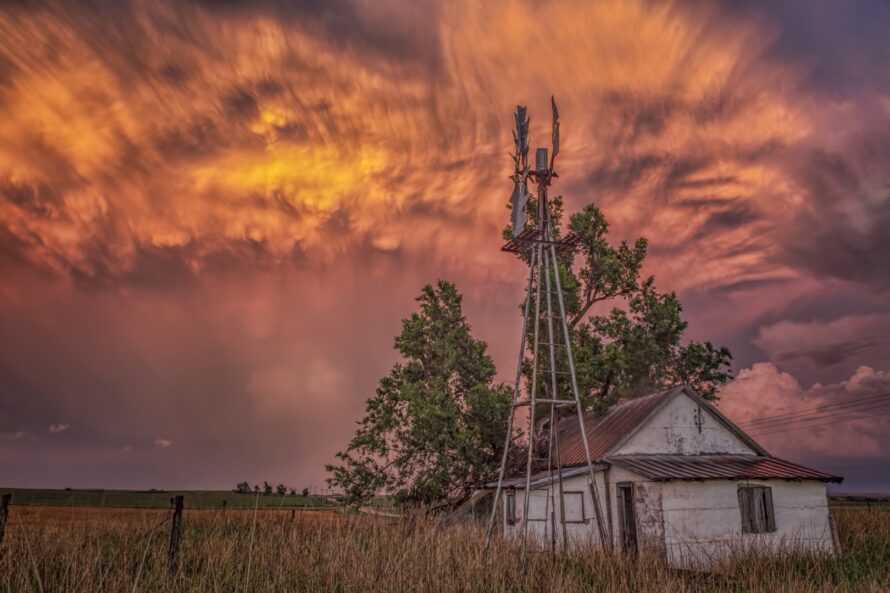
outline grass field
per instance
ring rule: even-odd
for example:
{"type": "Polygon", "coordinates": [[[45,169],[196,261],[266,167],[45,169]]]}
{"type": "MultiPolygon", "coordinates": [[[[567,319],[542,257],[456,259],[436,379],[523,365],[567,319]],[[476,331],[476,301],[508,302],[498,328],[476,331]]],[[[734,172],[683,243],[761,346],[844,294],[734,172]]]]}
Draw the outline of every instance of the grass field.
{"type": "Polygon", "coordinates": [[[221,509],[224,500],[228,509],[253,509],[256,504],[260,508],[273,508],[288,509],[306,507],[330,507],[338,505],[331,498],[319,496],[293,496],[241,494],[230,491],[156,491],[106,490],[65,490],[0,488],[0,493],[12,493],[14,505],[53,506],[124,507],[130,508],[165,509],[170,507],[170,499],[177,495],[184,495],[184,506],[189,509],[221,509]]]}
{"type": "Polygon", "coordinates": [[[483,534],[475,525],[438,530],[432,520],[419,516],[398,519],[348,514],[341,510],[261,511],[186,510],[178,572],[171,578],[167,572],[169,511],[145,509],[14,506],[0,554],[0,593],[109,591],[114,592],[282,592],[286,591],[389,592],[509,592],[532,591],[570,593],[585,591],[618,592],[741,592],[780,591],[792,593],[886,592],[890,583],[890,510],[834,509],[844,556],[829,557],[789,554],[776,558],[751,555],[734,559],[714,575],[672,571],[656,561],[611,557],[593,552],[567,552],[553,558],[546,554],[532,554],[526,571],[521,570],[515,549],[497,540],[488,556],[482,556],[483,534]]]}

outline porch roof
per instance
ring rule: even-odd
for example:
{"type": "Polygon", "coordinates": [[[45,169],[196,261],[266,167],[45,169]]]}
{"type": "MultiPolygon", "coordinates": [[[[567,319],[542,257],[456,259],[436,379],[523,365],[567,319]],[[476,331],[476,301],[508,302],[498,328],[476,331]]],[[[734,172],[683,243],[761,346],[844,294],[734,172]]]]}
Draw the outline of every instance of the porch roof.
{"type": "Polygon", "coordinates": [[[771,456],[739,455],[622,455],[606,458],[607,462],[623,468],[655,481],[721,479],[759,479],[772,478],[798,480],[806,479],[840,483],[842,478],[788,461],[771,456]]]}

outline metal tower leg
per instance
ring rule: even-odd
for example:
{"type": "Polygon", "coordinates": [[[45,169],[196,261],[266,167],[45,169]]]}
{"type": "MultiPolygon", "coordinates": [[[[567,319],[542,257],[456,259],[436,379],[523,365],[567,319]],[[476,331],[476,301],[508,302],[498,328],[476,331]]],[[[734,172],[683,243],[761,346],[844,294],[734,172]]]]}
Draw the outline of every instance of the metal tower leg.
{"type": "MultiPolygon", "coordinates": [[[[537,381],[537,361],[539,342],[540,316],[540,295],[541,291],[540,272],[540,266],[538,266],[538,281],[536,286],[534,344],[532,366],[532,381],[530,395],[529,427],[528,436],[528,452],[526,472],[526,484],[522,520],[523,529],[521,551],[521,559],[525,558],[527,548],[528,528],[528,515],[529,511],[531,472],[535,442],[534,433],[537,381]]],[[[543,255],[543,245],[538,245],[536,249],[539,262],[543,255]]]]}
{"type": "Polygon", "coordinates": [[[502,490],[502,486],[511,438],[516,406],[519,396],[522,366],[522,362],[524,358],[532,290],[534,276],[541,259],[541,247],[532,252],[530,261],[527,294],[524,310],[524,317],[519,350],[519,356],[512,400],[509,415],[508,424],[499,472],[498,482],[493,503],[485,544],[485,551],[489,548],[491,539],[496,521],[498,506],[502,490]]]}
{"type": "MultiPolygon", "coordinates": [[[[557,378],[557,366],[553,326],[551,275],[551,268],[548,257],[544,267],[547,309],[547,321],[551,383],[551,399],[556,401],[559,397],[557,378]]],[[[561,462],[559,458],[558,440],[556,455],[558,469],[557,478],[558,482],[560,505],[560,519],[563,542],[564,547],[567,543],[567,532],[565,524],[565,503],[562,480],[561,462]]],[[[555,404],[551,403],[550,446],[552,452],[554,436],[556,430],[557,418],[555,404]]],[[[547,464],[551,471],[551,500],[552,498],[552,463],[547,464]]],[[[551,536],[555,543],[555,524],[551,536]]],[[[559,268],[554,268],[557,274],[559,268]]]]}
{"type": "Polygon", "coordinates": [[[554,275],[565,343],[576,410],[578,418],[580,431],[589,473],[589,482],[598,530],[604,551],[611,549],[611,537],[607,539],[595,474],[590,456],[590,451],[576,377],[569,329],[565,317],[565,309],[558,269],[558,261],[555,247],[550,245],[550,258],[556,271],[554,275]]]}

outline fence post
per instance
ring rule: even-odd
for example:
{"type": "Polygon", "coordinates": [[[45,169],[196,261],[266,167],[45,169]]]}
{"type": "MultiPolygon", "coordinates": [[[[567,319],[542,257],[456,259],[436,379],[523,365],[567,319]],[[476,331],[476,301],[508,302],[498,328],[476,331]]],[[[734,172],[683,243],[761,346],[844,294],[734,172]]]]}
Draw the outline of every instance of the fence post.
{"type": "Polygon", "coordinates": [[[0,499],[0,545],[2,543],[8,518],[9,506],[11,499],[11,494],[7,493],[2,495],[0,499]]]}
{"type": "Polygon", "coordinates": [[[176,573],[178,565],[178,554],[181,535],[181,530],[183,507],[183,495],[177,495],[174,500],[174,509],[168,555],[168,565],[169,573],[171,577],[176,573]]]}

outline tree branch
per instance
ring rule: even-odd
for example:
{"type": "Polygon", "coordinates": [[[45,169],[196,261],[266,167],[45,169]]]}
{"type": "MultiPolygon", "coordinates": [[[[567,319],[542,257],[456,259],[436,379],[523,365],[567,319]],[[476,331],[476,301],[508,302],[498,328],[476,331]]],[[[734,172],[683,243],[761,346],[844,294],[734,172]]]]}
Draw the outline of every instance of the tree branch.
{"type": "Polygon", "coordinates": [[[573,317],[569,324],[570,329],[574,329],[576,326],[583,318],[592,306],[594,304],[601,301],[605,300],[610,297],[604,295],[592,298],[587,301],[578,313],[578,314],[573,317]]]}

